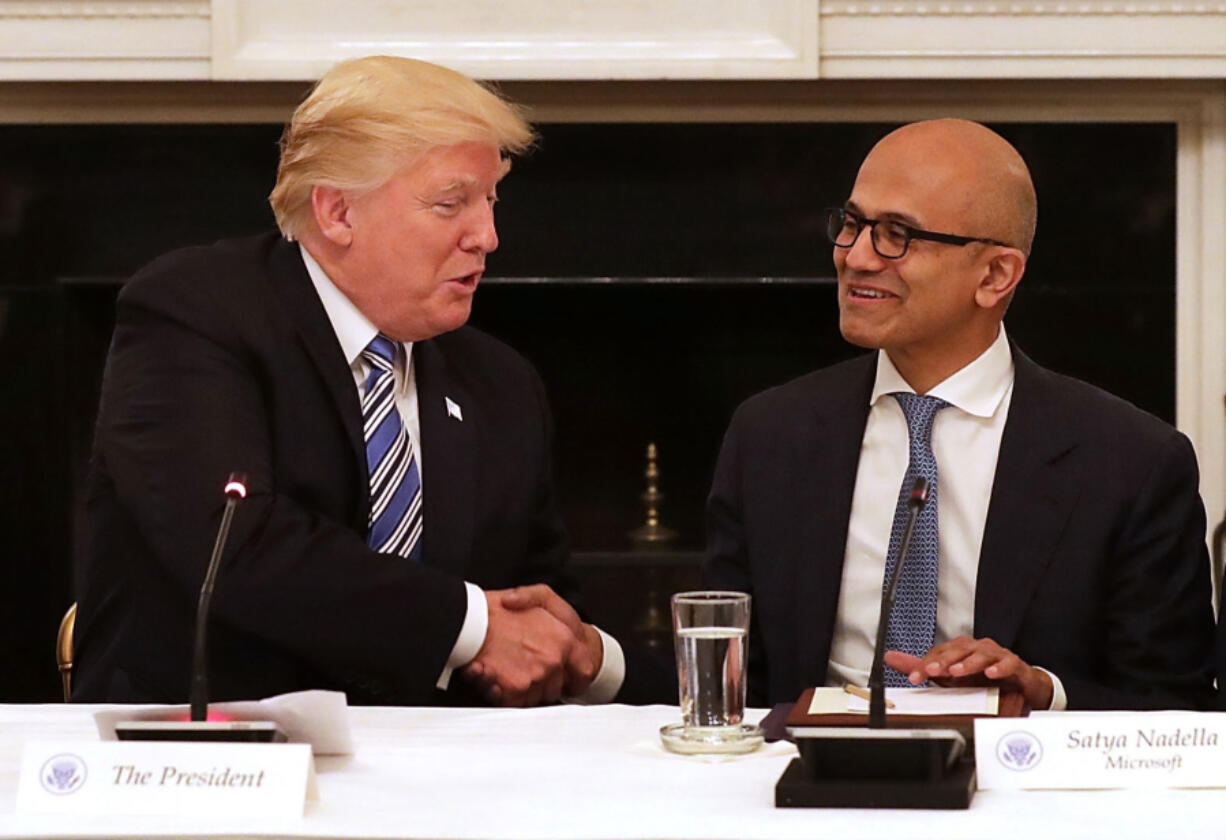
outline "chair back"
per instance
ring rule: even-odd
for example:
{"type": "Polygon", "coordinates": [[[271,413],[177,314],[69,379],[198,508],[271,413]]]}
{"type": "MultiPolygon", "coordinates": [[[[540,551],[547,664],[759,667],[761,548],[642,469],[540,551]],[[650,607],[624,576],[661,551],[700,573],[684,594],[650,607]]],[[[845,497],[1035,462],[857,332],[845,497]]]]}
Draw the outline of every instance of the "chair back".
{"type": "Polygon", "coordinates": [[[67,610],[60,622],[56,642],[56,655],[57,663],[61,676],[64,702],[69,702],[71,697],[71,674],[73,665],[75,620],[77,611],[77,605],[75,601],[67,610]]]}

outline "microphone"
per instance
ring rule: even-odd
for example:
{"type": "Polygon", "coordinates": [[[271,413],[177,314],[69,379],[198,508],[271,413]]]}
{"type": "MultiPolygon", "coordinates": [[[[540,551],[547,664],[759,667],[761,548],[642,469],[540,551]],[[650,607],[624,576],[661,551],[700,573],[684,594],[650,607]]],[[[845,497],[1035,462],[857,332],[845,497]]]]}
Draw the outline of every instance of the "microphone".
{"type": "Polygon", "coordinates": [[[900,551],[887,586],[883,592],[873,660],[871,666],[868,684],[870,692],[869,727],[876,729],[885,728],[884,660],[885,644],[889,620],[891,614],[902,569],[908,555],[913,532],[918,516],[927,502],[929,490],[928,481],[923,477],[916,477],[907,501],[908,517],[901,542],[900,551]]]}
{"type": "Polygon", "coordinates": [[[870,693],[868,726],[840,723],[833,726],[803,724],[789,728],[802,756],[787,768],[776,785],[776,805],[784,807],[968,808],[975,786],[974,761],[961,760],[967,739],[952,724],[935,717],[930,725],[917,724],[910,728],[887,728],[885,715],[884,652],[890,614],[918,516],[927,502],[930,489],[926,478],[916,478],[907,497],[908,514],[897,560],[883,591],[875,647],[869,678],[870,693]]]}
{"type": "Polygon", "coordinates": [[[235,510],[239,501],[247,496],[246,475],[241,472],[232,472],[229,477],[223,491],[226,497],[226,503],[212,553],[199,594],[196,616],[191,684],[189,696],[192,722],[204,722],[207,718],[208,689],[207,684],[207,639],[208,621],[216,577],[235,510]]]}
{"type": "Polygon", "coordinates": [[[120,722],[115,725],[116,736],[121,740],[285,742],[287,736],[271,721],[237,720],[213,723],[207,720],[208,705],[207,650],[208,622],[214,586],[236,506],[248,493],[246,474],[234,471],[229,476],[223,489],[226,501],[213,549],[200,590],[196,615],[191,680],[189,692],[190,720],[140,719],[120,722]]]}

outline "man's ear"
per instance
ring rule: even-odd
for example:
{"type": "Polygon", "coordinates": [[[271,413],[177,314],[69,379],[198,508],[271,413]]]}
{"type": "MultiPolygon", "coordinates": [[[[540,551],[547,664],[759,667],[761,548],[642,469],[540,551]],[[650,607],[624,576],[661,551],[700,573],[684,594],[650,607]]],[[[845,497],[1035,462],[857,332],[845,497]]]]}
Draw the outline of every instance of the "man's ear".
{"type": "Polygon", "coordinates": [[[311,191],[311,203],[314,219],[321,234],[334,245],[346,247],[352,242],[353,235],[350,219],[350,207],[343,191],[332,186],[314,185],[311,191]]]}
{"type": "Polygon", "coordinates": [[[1024,274],[1027,259],[1021,250],[1001,246],[998,253],[994,254],[985,267],[985,271],[975,292],[976,303],[983,308],[988,309],[994,308],[1002,302],[1007,302],[1024,274]]]}

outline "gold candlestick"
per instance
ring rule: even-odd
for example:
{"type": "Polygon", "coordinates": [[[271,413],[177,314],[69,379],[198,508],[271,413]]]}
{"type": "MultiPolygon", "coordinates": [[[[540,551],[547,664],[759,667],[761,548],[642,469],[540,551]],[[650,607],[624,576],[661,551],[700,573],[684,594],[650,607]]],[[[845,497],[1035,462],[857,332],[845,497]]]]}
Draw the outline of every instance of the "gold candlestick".
{"type": "MultiPolygon", "coordinates": [[[[629,533],[634,551],[643,553],[667,551],[677,535],[676,531],[660,524],[659,509],[665,497],[659,490],[659,471],[657,461],[658,449],[652,441],[646,448],[646,466],[645,470],[646,490],[640,497],[645,506],[645,523],[629,533]]],[[[648,561],[642,568],[645,579],[645,610],[633,627],[634,632],[649,649],[665,649],[671,645],[672,630],[667,605],[667,596],[661,589],[661,571],[654,562],[648,561]]]]}
{"type": "Polygon", "coordinates": [[[645,477],[647,487],[641,498],[645,507],[646,523],[630,532],[630,538],[636,550],[659,550],[667,547],[677,536],[676,531],[660,524],[659,509],[665,497],[659,490],[659,471],[657,463],[657,447],[653,441],[647,444],[645,477]]]}

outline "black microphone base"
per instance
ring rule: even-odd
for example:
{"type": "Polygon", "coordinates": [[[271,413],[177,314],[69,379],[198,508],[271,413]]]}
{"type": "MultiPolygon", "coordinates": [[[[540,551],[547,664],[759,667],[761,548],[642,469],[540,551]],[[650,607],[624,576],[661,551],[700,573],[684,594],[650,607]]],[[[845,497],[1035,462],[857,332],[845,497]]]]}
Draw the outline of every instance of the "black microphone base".
{"type": "Polygon", "coordinates": [[[808,774],[801,759],[793,759],[777,782],[775,792],[775,807],[950,809],[968,809],[976,786],[975,766],[972,759],[960,760],[938,780],[862,779],[817,779],[808,774]]]}
{"type": "Polygon", "coordinates": [[[801,727],[791,729],[802,758],[792,761],[776,785],[776,807],[796,807],[968,809],[976,784],[974,757],[963,757],[964,739],[957,731],[925,729],[878,729],[801,727]]]}
{"type": "Polygon", "coordinates": [[[223,742],[280,743],[287,741],[286,734],[272,722],[264,721],[200,722],[193,721],[129,721],[115,724],[116,739],[136,741],[223,742]]]}

